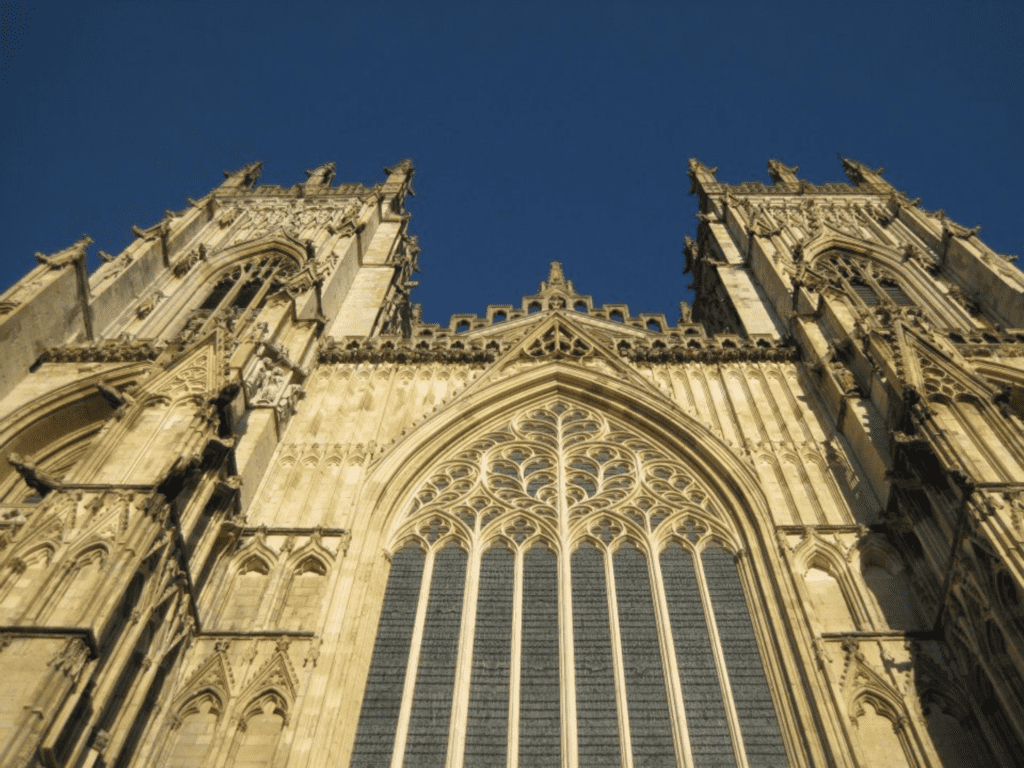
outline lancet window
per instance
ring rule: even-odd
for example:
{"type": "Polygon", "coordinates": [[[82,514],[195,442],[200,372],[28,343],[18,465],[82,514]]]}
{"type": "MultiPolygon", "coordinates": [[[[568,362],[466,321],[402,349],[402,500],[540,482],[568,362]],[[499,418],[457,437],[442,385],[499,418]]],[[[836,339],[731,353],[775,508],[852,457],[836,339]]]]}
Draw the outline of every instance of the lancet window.
{"type": "Polygon", "coordinates": [[[506,427],[490,432],[437,468],[415,494],[391,550],[391,566],[350,766],[512,766],[613,765],[780,766],[789,765],[743,587],[737,538],[720,503],[688,469],[627,425],[583,407],[559,401],[522,412],[506,427]]]}

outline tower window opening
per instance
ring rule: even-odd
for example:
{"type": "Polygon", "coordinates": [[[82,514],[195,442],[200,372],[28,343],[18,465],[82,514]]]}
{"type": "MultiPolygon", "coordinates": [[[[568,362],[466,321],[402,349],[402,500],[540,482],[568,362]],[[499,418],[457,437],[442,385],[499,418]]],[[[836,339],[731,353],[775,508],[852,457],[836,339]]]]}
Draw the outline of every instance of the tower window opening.
{"type": "Polygon", "coordinates": [[[235,267],[221,276],[199,307],[200,310],[211,312],[227,307],[243,311],[252,308],[262,308],[269,294],[283,287],[283,279],[295,272],[295,264],[289,259],[276,256],[259,258],[235,267]]]}
{"type": "Polygon", "coordinates": [[[883,268],[856,254],[841,252],[817,262],[824,273],[840,284],[844,284],[849,292],[868,307],[876,307],[887,301],[899,306],[915,306],[915,302],[896,279],[883,268]]]}

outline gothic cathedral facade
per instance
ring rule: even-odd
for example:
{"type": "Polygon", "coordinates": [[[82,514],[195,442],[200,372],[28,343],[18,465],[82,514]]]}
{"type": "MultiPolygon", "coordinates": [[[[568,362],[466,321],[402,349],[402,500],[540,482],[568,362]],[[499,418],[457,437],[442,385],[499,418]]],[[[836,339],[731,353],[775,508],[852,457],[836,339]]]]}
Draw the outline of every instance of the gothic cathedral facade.
{"type": "Polygon", "coordinates": [[[917,205],[860,162],[843,161],[851,183],[814,185],[772,160],[771,183],[720,184],[714,170],[693,159],[688,166],[700,222],[683,250],[697,296],[675,322],[580,294],[556,261],[534,295],[441,325],[425,323],[411,297],[420,246],[408,229],[413,163],[401,161],[377,185],[335,184],[330,163],[290,188],[258,184],[259,163],[228,174],[221,186],[147,229],[90,275],[84,267],[89,238],[48,256],[0,298],[0,447],[0,765],[22,768],[237,768],[811,766],[912,768],[1020,765],[1024,724],[1024,274],[965,227],[917,205]]]}

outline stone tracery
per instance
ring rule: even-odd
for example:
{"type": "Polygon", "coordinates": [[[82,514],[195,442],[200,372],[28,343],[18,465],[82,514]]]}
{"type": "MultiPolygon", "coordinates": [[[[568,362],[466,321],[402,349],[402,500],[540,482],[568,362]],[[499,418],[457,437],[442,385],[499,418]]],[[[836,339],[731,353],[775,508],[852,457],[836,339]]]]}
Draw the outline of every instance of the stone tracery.
{"type": "Polygon", "coordinates": [[[385,712],[377,702],[364,705],[352,766],[417,755],[413,742],[445,743],[448,734],[477,733],[470,742],[449,745],[449,750],[470,750],[522,766],[559,753],[558,741],[531,731],[530,722],[562,722],[561,751],[566,760],[617,759],[620,746],[638,761],[690,761],[693,750],[711,751],[727,760],[744,753],[761,764],[783,764],[785,753],[735,560],[743,554],[735,529],[707,486],[674,457],[626,423],[587,406],[559,399],[520,410],[505,426],[493,427],[434,467],[413,494],[387,553],[393,584],[408,596],[400,626],[395,603],[386,602],[366,694],[367,703],[398,695],[393,680],[407,664],[401,705],[385,712]],[[497,704],[465,691],[471,669],[475,685],[494,685],[512,698],[498,707],[511,724],[484,737],[480,719],[497,704]],[[606,728],[606,713],[585,700],[590,685],[608,685],[620,715],[618,738],[594,738],[594,729],[606,728]],[[697,641],[673,639],[673,632],[702,635],[703,673],[682,672],[684,660],[668,661],[697,641]],[[436,635],[444,612],[457,610],[478,611],[475,630],[436,635]],[[437,733],[423,721],[425,696],[439,703],[437,733]],[[481,600],[512,601],[512,608],[489,617],[481,600]],[[568,609],[583,636],[575,638],[557,617],[568,609]],[[510,658],[510,673],[489,671],[487,658],[510,658]],[[459,607],[440,608],[434,602],[456,591],[459,607]],[[707,616],[698,623],[687,615],[695,609],[707,616]],[[593,595],[584,583],[606,583],[593,595]],[[508,692],[522,690],[521,701],[508,692]]]}

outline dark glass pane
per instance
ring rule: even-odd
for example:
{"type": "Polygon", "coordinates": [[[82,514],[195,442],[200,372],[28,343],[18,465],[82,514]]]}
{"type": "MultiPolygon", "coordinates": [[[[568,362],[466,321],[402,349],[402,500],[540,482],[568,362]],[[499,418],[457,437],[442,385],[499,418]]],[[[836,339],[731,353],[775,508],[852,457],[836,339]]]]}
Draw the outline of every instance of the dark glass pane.
{"type": "Polygon", "coordinates": [[[261,280],[255,279],[245,283],[240,289],[232,302],[232,306],[239,309],[246,309],[260,290],[263,284],[261,280]]]}
{"type": "Polygon", "coordinates": [[[203,310],[213,310],[217,308],[234,285],[234,280],[230,278],[224,278],[218,282],[207,296],[200,308],[203,310]]]}
{"type": "Polygon", "coordinates": [[[880,303],[878,298],[873,289],[865,283],[859,280],[853,280],[850,284],[857,296],[868,306],[876,306],[880,303]]]}
{"type": "Polygon", "coordinates": [[[514,590],[514,555],[502,546],[486,552],[481,562],[479,587],[465,753],[465,765],[469,768],[492,768],[504,765],[507,753],[507,738],[509,703],[509,682],[514,590]]]}
{"type": "Polygon", "coordinates": [[[696,768],[724,768],[737,765],[728,726],[725,707],[697,581],[692,555],[678,546],[672,546],[661,555],[660,564],[670,616],[677,664],[679,671],[691,747],[696,768]]]}
{"type": "Polygon", "coordinates": [[[419,593],[424,560],[424,554],[415,546],[407,546],[393,558],[378,629],[350,768],[375,768],[389,763],[392,753],[419,593]]]}
{"type": "Polygon", "coordinates": [[[750,766],[789,766],[779,728],[777,718],[750,618],[738,571],[733,556],[717,546],[710,546],[701,557],[708,586],[744,744],[750,766]]]}
{"type": "Polygon", "coordinates": [[[633,547],[628,544],[614,555],[614,571],[625,678],[633,757],[636,766],[674,768],[676,764],[666,688],[646,559],[633,547]]]}
{"type": "Polygon", "coordinates": [[[558,577],[556,555],[545,549],[536,546],[524,557],[520,702],[519,766],[534,768],[558,768],[561,764],[559,662],[558,629],[558,577]]]}
{"type": "Polygon", "coordinates": [[[899,306],[912,306],[913,302],[910,298],[896,282],[891,280],[886,280],[881,282],[881,286],[890,299],[899,306]]]}
{"type": "Polygon", "coordinates": [[[445,763],[457,656],[467,557],[464,551],[450,544],[436,555],[420,652],[417,677],[405,753],[405,765],[426,768],[432,766],[443,767],[445,763]]]}
{"type": "Polygon", "coordinates": [[[586,544],[572,556],[572,590],[579,752],[580,766],[620,766],[620,749],[606,584],[602,554],[592,546],[586,544]]]}

